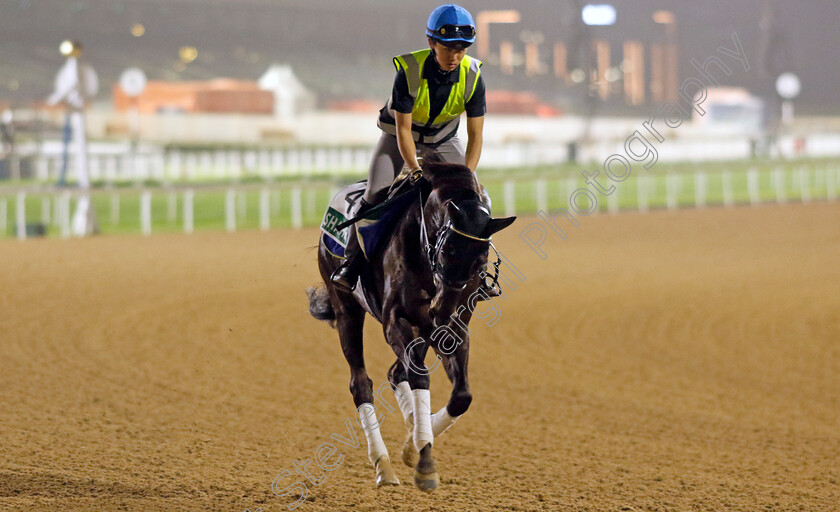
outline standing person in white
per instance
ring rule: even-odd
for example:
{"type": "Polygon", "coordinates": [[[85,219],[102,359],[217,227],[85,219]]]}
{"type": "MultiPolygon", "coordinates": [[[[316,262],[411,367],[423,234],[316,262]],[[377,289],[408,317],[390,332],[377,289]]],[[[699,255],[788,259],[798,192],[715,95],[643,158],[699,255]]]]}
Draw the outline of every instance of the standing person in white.
{"type": "Polygon", "coordinates": [[[97,232],[95,215],[89,196],[90,181],[88,172],[84,112],[86,101],[98,92],[98,77],[91,66],[80,61],[82,50],[81,43],[74,41],[64,41],[60,47],[60,52],[68,58],[56,77],[55,90],[46,102],[50,105],[64,104],[68,109],[73,138],[73,142],[76,164],[78,185],[84,192],[79,198],[72,222],[72,233],[76,236],[85,236],[97,232]]]}

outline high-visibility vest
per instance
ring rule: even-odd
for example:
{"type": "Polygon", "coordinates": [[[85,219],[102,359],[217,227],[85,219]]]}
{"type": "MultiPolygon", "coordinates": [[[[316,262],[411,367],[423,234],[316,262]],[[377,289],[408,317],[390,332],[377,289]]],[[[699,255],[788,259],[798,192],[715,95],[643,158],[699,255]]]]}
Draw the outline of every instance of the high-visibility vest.
{"type": "MultiPolygon", "coordinates": [[[[452,87],[447,101],[439,115],[430,123],[430,117],[431,101],[429,91],[428,80],[422,78],[424,65],[430,55],[431,51],[429,48],[394,57],[393,61],[398,71],[403,70],[406,75],[409,93],[414,99],[414,104],[412,112],[412,125],[419,127],[441,128],[439,132],[433,136],[420,138],[418,132],[412,131],[416,141],[427,143],[433,143],[441,140],[457,128],[459,116],[466,111],[466,103],[472,98],[480,72],[481,61],[465,55],[459,66],[459,80],[452,87]]],[[[380,128],[389,133],[396,134],[395,126],[379,122],[380,128]]],[[[393,117],[396,117],[391,109],[389,100],[389,108],[393,117]]]]}

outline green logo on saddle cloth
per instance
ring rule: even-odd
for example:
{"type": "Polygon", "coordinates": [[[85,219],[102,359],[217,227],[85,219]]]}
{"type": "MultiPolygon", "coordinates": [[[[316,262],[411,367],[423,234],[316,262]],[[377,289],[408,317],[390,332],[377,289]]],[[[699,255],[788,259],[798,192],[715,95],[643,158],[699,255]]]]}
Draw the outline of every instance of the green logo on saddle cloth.
{"type": "Polygon", "coordinates": [[[329,206],[323,220],[321,228],[322,230],[337,241],[343,246],[346,246],[348,239],[349,232],[347,228],[340,230],[336,229],[338,225],[348,220],[342,213],[329,206]]]}

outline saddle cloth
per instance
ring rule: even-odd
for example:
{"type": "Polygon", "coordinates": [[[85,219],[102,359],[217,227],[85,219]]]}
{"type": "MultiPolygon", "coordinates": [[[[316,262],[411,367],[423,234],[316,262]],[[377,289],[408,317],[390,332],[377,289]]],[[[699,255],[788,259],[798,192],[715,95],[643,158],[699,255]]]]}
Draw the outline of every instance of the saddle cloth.
{"type": "MultiPolygon", "coordinates": [[[[357,235],[366,258],[370,259],[374,256],[381,243],[389,237],[396,222],[402,215],[407,206],[418,197],[414,194],[405,194],[380,211],[376,212],[368,219],[360,220],[355,224],[340,230],[336,227],[356,215],[366,186],[366,179],[349,185],[338,191],[331,200],[325,212],[321,225],[321,240],[328,252],[337,257],[344,258],[351,229],[357,229],[357,235]]],[[[368,271],[362,271],[353,294],[368,313],[381,322],[381,306],[368,288],[368,271]]],[[[393,196],[403,190],[402,181],[397,181],[391,188],[389,195],[393,196]]]]}

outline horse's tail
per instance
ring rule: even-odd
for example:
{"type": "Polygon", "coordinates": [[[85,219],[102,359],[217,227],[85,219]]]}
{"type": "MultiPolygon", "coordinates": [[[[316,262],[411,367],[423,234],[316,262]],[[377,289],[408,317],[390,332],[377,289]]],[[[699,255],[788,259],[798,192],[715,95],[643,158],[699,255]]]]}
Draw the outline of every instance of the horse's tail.
{"type": "Polygon", "coordinates": [[[316,319],[326,321],[334,328],[336,316],[331,304],[326,286],[322,286],[316,287],[308,287],[306,291],[309,301],[309,313],[316,319]]]}

